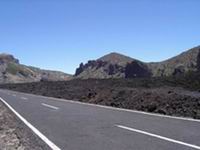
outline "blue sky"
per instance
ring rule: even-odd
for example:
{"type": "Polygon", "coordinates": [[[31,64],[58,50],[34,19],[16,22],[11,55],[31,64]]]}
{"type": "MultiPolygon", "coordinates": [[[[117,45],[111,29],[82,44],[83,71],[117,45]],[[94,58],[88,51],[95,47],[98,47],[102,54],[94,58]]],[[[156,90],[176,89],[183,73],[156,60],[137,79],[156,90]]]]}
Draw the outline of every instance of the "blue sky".
{"type": "Polygon", "coordinates": [[[199,8],[200,4],[200,0],[110,0],[0,0],[0,52],[10,53],[19,58],[21,63],[47,69],[60,70],[69,73],[73,73],[80,62],[85,62],[90,59],[94,59],[111,52],[118,52],[146,62],[153,61],[160,61],[178,54],[185,50],[195,46],[200,45],[200,13],[199,8]]]}

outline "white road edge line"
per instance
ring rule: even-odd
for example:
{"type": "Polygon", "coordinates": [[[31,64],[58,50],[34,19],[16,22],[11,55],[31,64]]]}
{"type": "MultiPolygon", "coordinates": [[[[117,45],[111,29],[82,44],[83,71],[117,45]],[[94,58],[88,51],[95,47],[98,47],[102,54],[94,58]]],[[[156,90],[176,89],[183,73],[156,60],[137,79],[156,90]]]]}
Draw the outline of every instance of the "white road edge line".
{"type": "Polygon", "coordinates": [[[4,99],[0,97],[0,99],[13,113],[20,119],[22,119],[20,120],[26,124],[26,126],[27,126],[41,139],[53,150],[62,150],[52,142],[44,135],[37,129],[24,118],[16,111],[4,100],[2,100],[4,99]]]}
{"type": "MultiPolygon", "coordinates": [[[[129,109],[121,108],[114,107],[101,105],[88,103],[81,102],[77,101],[62,99],[60,99],[52,97],[48,97],[37,95],[33,95],[35,96],[36,96],[50,100],[49,99],[56,101],[59,101],[72,103],[77,104],[89,106],[99,107],[101,108],[114,110],[117,111],[115,110],[120,111],[122,111],[134,113],[146,115],[159,117],[166,118],[174,119],[179,120],[189,121],[196,122],[200,122],[200,120],[190,118],[182,117],[171,116],[159,114],[146,112],[142,111],[133,110],[129,109]]],[[[34,94],[30,94],[32,95],[34,94]]]]}
{"type": "Polygon", "coordinates": [[[191,144],[176,140],[162,136],[154,134],[144,131],[128,127],[120,125],[116,125],[116,127],[120,128],[134,132],[135,132],[146,135],[160,139],[170,142],[171,142],[182,145],[192,148],[200,150],[200,146],[195,145],[191,144]]]}
{"type": "Polygon", "coordinates": [[[43,106],[47,107],[57,110],[60,108],[54,106],[43,103],[41,103],[43,106]]]}
{"type": "MultiPolygon", "coordinates": [[[[14,93],[18,94],[16,93],[21,93],[25,95],[31,96],[35,96],[41,98],[50,99],[56,101],[68,102],[78,104],[90,106],[92,106],[108,109],[122,111],[135,113],[140,114],[146,115],[159,117],[166,118],[174,119],[179,120],[189,121],[196,122],[200,122],[200,118],[199,120],[197,119],[189,118],[185,117],[181,117],[171,116],[159,114],[146,112],[142,111],[127,109],[123,108],[119,108],[108,106],[93,104],[89,103],[85,103],[77,101],[70,100],[64,99],[59,99],[57,98],[44,96],[40,95],[36,95],[28,93],[19,92],[13,91],[9,91],[14,93]]],[[[1,91],[3,91],[2,88],[1,91]]],[[[10,90],[5,90],[8,91],[10,90]]]]}

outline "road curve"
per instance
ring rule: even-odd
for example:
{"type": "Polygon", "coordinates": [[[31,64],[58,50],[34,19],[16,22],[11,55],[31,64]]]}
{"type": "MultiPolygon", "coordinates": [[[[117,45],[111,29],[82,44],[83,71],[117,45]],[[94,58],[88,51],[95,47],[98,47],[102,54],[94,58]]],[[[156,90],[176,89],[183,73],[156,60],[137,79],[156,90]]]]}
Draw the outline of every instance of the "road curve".
{"type": "Polygon", "coordinates": [[[149,115],[144,113],[140,113],[132,111],[127,111],[105,107],[101,107],[93,105],[87,105],[70,101],[22,93],[5,90],[0,90],[0,97],[32,125],[59,148],[65,150],[191,150],[200,149],[200,121],[189,119],[183,119],[167,117],[163,117],[158,115],[149,115]]]}

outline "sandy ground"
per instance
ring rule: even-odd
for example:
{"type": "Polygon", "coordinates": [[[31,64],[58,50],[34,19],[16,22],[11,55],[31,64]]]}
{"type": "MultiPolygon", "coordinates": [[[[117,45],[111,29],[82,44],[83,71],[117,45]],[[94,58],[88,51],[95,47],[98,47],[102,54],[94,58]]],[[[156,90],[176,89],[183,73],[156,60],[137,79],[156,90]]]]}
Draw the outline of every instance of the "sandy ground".
{"type": "Polygon", "coordinates": [[[7,107],[0,101],[0,150],[46,150],[50,149],[47,145],[42,142],[33,132],[20,121],[7,107]]]}

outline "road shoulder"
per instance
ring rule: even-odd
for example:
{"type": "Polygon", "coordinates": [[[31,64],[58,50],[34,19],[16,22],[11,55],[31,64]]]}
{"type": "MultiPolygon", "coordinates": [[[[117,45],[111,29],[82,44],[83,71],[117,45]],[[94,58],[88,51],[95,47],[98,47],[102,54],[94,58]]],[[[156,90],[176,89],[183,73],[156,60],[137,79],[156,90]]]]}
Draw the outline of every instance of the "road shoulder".
{"type": "Polygon", "coordinates": [[[11,149],[22,150],[31,150],[29,149],[36,150],[49,150],[50,148],[42,141],[18,118],[14,115],[12,111],[7,108],[7,106],[0,101],[0,149],[3,150],[11,149]]]}

